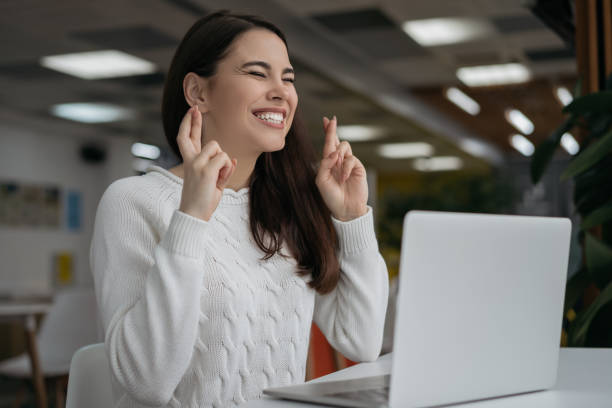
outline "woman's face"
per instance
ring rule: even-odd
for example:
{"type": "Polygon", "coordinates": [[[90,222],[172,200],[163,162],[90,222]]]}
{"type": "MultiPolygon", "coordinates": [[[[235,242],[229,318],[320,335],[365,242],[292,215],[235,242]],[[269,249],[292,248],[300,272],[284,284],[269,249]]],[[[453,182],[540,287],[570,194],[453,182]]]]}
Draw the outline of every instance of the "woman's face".
{"type": "Polygon", "coordinates": [[[279,150],[284,147],[285,138],[290,128],[298,102],[298,97],[293,83],[294,76],[285,44],[276,34],[264,29],[252,29],[242,34],[234,40],[226,57],[219,62],[216,74],[209,78],[206,100],[207,111],[204,117],[204,138],[206,142],[216,136],[222,147],[248,154],[255,154],[279,150]]]}

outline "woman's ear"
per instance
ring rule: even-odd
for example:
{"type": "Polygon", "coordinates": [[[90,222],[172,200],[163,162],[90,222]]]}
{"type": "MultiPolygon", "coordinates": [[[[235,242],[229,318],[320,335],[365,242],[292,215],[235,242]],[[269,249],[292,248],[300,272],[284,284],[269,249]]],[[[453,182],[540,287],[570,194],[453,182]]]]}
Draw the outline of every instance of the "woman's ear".
{"type": "Polygon", "coordinates": [[[190,72],[184,77],[183,84],[183,88],[185,99],[189,106],[197,105],[201,113],[204,113],[208,111],[208,107],[206,95],[206,90],[207,80],[192,72],[190,72]]]}

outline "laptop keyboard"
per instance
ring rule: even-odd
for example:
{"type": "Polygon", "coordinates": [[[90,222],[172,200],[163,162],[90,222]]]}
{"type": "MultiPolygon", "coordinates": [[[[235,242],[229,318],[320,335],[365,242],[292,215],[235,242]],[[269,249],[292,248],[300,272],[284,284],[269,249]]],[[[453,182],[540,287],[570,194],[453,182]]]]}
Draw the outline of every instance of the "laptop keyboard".
{"type": "Polygon", "coordinates": [[[345,398],[359,401],[380,403],[384,403],[388,402],[389,391],[389,387],[383,387],[381,388],[369,389],[337,393],[327,394],[324,396],[328,397],[345,398]]]}

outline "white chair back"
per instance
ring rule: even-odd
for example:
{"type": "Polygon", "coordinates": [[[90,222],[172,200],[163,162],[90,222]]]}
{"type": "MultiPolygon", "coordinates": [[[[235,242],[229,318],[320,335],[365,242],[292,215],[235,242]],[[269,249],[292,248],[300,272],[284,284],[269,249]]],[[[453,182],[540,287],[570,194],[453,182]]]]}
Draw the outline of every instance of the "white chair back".
{"type": "Polygon", "coordinates": [[[83,346],[101,341],[98,333],[97,324],[98,318],[96,300],[93,289],[74,288],[61,291],[56,294],[53,305],[49,312],[45,317],[41,325],[37,340],[43,367],[59,367],[64,366],[67,373],[72,356],[77,350],[83,346]]]}
{"type": "Polygon", "coordinates": [[[105,351],[104,342],[86,346],[78,350],[74,355],[71,362],[66,403],[66,408],[113,408],[113,400],[110,369],[107,357],[105,351]]]}

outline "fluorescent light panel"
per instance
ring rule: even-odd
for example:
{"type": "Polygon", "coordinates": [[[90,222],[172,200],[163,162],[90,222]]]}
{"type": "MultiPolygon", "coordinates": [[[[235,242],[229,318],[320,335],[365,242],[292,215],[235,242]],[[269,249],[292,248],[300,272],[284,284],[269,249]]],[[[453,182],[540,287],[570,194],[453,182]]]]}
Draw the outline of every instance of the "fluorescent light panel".
{"type": "Polygon", "coordinates": [[[115,50],[98,51],[77,53],[49,56],[41,57],[40,64],[44,67],[81,78],[91,80],[95,79],[119,77],[148,74],[155,72],[156,68],[154,64],[150,62],[123,52],[115,50]]]}
{"type": "Polygon", "coordinates": [[[131,148],[131,152],[134,156],[147,159],[154,160],[158,159],[160,155],[160,151],[159,147],[153,145],[141,143],[134,143],[131,148]]]}
{"type": "Polygon", "coordinates": [[[374,140],[380,138],[384,135],[384,130],[381,128],[373,126],[359,125],[344,125],[342,126],[338,126],[337,131],[339,137],[344,140],[355,142],[374,140]]]}
{"type": "Polygon", "coordinates": [[[567,105],[573,101],[573,97],[571,93],[567,88],[561,86],[556,88],[555,92],[557,97],[563,106],[567,105]]]}
{"type": "Polygon", "coordinates": [[[518,134],[510,136],[510,144],[518,151],[525,156],[531,156],[534,152],[535,148],[532,142],[522,135],[518,134]]]}
{"type": "Polygon", "coordinates": [[[466,112],[474,116],[480,112],[480,106],[478,103],[456,87],[451,87],[446,90],[445,94],[446,98],[452,102],[457,106],[466,112]]]}
{"type": "Polygon", "coordinates": [[[534,129],[534,125],[532,121],[528,118],[520,111],[516,109],[508,109],[505,113],[506,120],[512,125],[520,132],[526,135],[533,133],[534,129]]]}
{"type": "Polygon", "coordinates": [[[492,32],[492,26],[483,20],[468,18],[434,18],[432,19],[427,19],[407,21],[402,25],[403,30],[420,45],[424,47],[450,44],[468,41],[477,38],[483,37],[492,32]]]}
{"type": "Polygon", "coordinates": [[[134,118],[134,114],[132,110],[114,105],[103,103],[68,103],[55,105],[51,106],[51,113],[56,116],[66,119],[86,123],[101,123],[112,122],[122,120],[128,120],[134,118]]]}
{"type": "Polygon", "coordinates": [[[580,149],[580,147],[578,143],[571,133],[564,133],[562,136],[561,141],[561,145],[570,155],[574,155],[578,153],[580,149]]]}
{"type": "Polygon", "coordinates": [[[413,166],[416,170],[424,172],[439,171],[444,171],[457,170],[462,168],[463,164],[462,160],[458,157],[450,156],[440,156],[436,157],[415,159],[413,162],[413,166]]]}
{"type": "Polygon", "coordinates": [[[380,145],[378,148],[378,154],[386,158],[397,159],[420,157],[432,155],[434,150],[430,144],[422,142],[416,142],[412,143],[392,143],[380,145]]]}
{"type": "Polygon", "coordinates": [[[457,77],[465,84],[472,87],[481,86],[488,86],[510,84],[526,82],[531,78],[531,73],[524,65],[517,63],[511,63],[509,64],[502,64],[481,66],[463,67],[458,69],[456,73],[457,77]]]}

